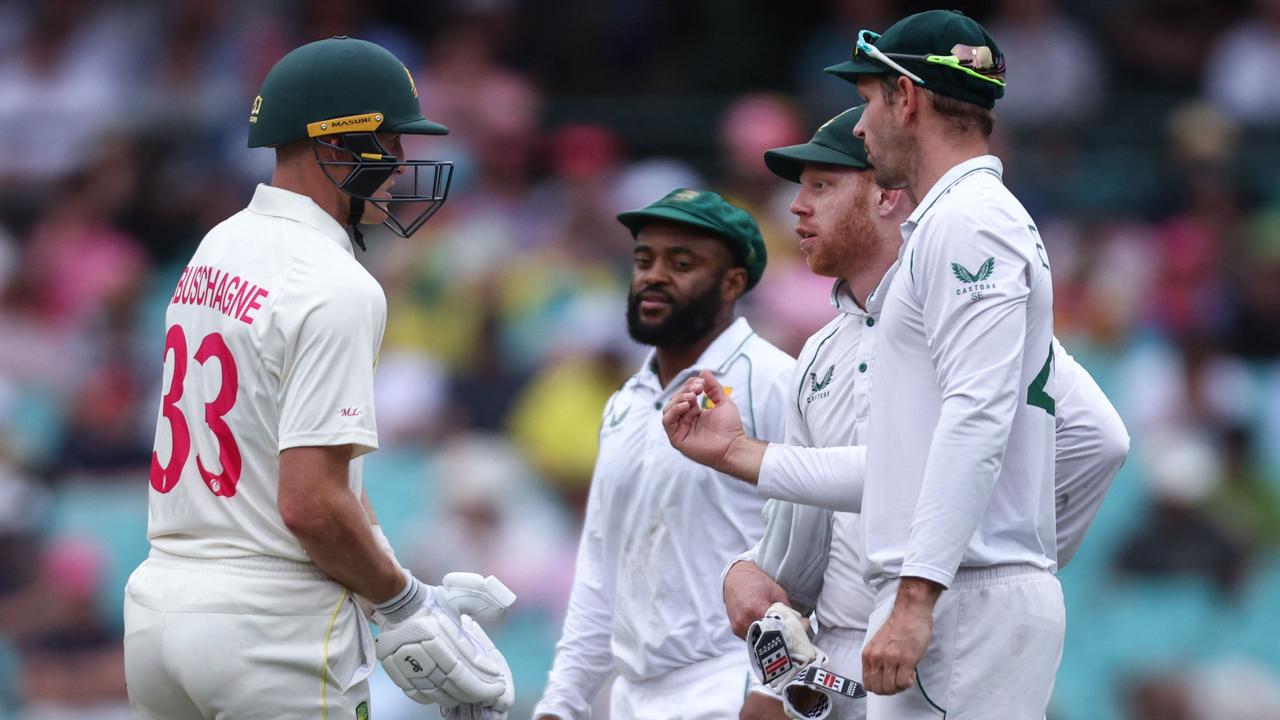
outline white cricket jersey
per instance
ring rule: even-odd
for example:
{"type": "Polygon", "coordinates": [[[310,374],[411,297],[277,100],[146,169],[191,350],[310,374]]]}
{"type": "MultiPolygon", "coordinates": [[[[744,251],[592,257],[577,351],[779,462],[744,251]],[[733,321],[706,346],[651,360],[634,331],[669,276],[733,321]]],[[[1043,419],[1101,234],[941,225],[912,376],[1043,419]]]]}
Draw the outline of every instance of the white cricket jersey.
{"type": "Polygon", "coordinates": [[[564,718],[586,718],[592,698],[612,670],[635,683],[712,658],[742,653],[741,641],[733,635],[723,605],[720,571],[729,559],[756,542],[762,533],[761,502],[752,486],[688,460],[671,446],[661,422],[662,407],[689,377],[706,368],[728,389],[741,412],[744,430],[753,437],[774,441],[782,439],[792,358],[756,335],[741,317],[713,341],[694,366],[678,374],[666,387],[660,386],[651,353],[638,373],[624,383],[606,405],[570,601],[549,682],[534,715],[551,714],[564,718]]]}
{"type": "MultiPolygon", "coordinates": [[[[249,206],[209,231],[183,272],[166,313],[166,338],[163,386],[150,479],[148,538],[155,549],[175,555],[204,558],[264,555],[309,562],[308,554],[285,526],[277,506],[280,451],[292,447],[352,444],[356,456],[377,448],[373,395],[373,369],[385,327],[386,303],[381,287],[355,259],[346,230],[308,197],[260,184],[249,206]]],[[[361,494],[361,462],[352,461],[349,484],[354,495],[361,494]]]]}
{"type": "Polygon", "coordinates": [[[1055,458],[1055,508],[1057,543],[1057,565],[1062,569],[1072,559],[1082,543],[1085,534],[1098,512],[1112,481],[1127,457],[1130,439],[1122,420],[1092,376],[1054,339],[1055,374],[1050,394],[1056,402],[1055,458]]]}
{"type": "MultiPolygon", "coordinates": [[[[865,559],[859,512],[864,484],[866,448],[858,445],[824,446],[813,437],[848,435],[865,438],[866,414],[856,401],[836,406],[851,411],[848,418],[830,417],[816,413],[801,415],[794,404],[789,409],[786,445],[770,444],[762,461],[758,488],[763,496],[787,505],[797,503],[827,510],[825,515],[811,512],[795,515],[795,522],[830,522],[835,526],[830,534],[811,528],[767,524],[766,534],[781,533],[782,547],[770,558],[761,555],[761,543],[736,557],[730,563],[744,560],[756,563],[779,581],[794,598],[816,596],[820,627],[865,631],[875,595],[864,579],[865,559]],[[808,568],[823,568],[821,576],[814,576],[808,568]]],[[[1064,568],[1077,551],[1129,449],[1129,437],[1119,416],[1090,374],[1054,340],[1055,373],[1049,394],[1056,400],[1055,474],[1057,561],[1064,568]]],[[[874,357],[874,334],[864,322],[845,322],[838,318],[809,340],[797,361],[796,385],[806,377],[804,368],[813,363],[820,365],[825,352],[841,358],[842,335],[860,335],[858,357],[874,357]]],[[[857,377],[858,393],[869,393],[874,362],[868,361],[868,369],[857,377]]],[[[855,308],[845,295],[839,295],[848,308],[855,308]]],[[[779,505],[774,513],[791,512],[779,505]]]]}
{"type": "MultiPolygon", "coordinates": [[[[852,302],[842,279],[832,289],[832,303],[841,314],[807,341],[798,358],[792,380],[795,402],[789,402],[785,445],[771,444],[763,457],[757,486],[761,496],[785,503],[774,507],[773,513],[793,513],[794,520],[770,519],[765,531],[781,543],[769,557],[761,556],[762,543],[732,559],[731,563],[744,560],[756,563],[782,584],[792,599],[816,596],[819,626],[825,629],[866,630],[875,595],[864,579],[865,557],[859,512],[866,472],[866,431],[872,380],[875,375],[875,344],[880,292],[874,294],[865,312],[852,302]],[[831,522],[832,532],[794,527],[795,522],[831,522]],[[796,513],[786,506],[792,502],[825,509],[827,513],[796,513]],[[841,387],[835,381],[842,371],[847,377],[853,369],[857,374],[841,387]]],[[[1055,371],[1049,393],[1056,400],[1055,471],[1057,562],[1063,568],[1077,551],[1129,449],[1129,437],[1118,414],[1089,373],[1054,339],[1055,371]]],[[[896,264],[888,270],[879,287],[886,288],[896,272],[896,264]]]]}
{"type": "Polygon", "coordinates": [[[883,298],[876,381],[873,388],[863,506],[869,580],[874,586],[900,576],[922,577],[948,586],[959,568],[1019,563],[1054,570],[1056,551],[1054,511],[1054,399],[1045,391],[1052,379],[1052,286],[1049,265],[1034,222],[1002,183],[1000,161],[983,155],[953,167],[934,185],[901,228],[904,239],[897,271],[883,298]]]}
{"type": "MultiPolygon", "coordinates": [[[[870,303],[865,311],[852,300],[846,283],[839,281],[832,288],[831,301],[840,314],[806,342],[797,360],[787,399],[786,445],[802,446],[801,453],[813,455],[812,448],[831,448],[843,452],[861,452],[866,442],[870,411],[872,380],[876,372],[876,342],[880,329],[878,304],[870,303]]],[[[874,594],[863,579],[862,518],[857,512],[835,512],[832,516],[831,547],[815,609],[820,627],[864,628],[874,604],[874,594]]],[[[762,495],[772,497],[777,462],[786,448],[771,444],[762,463],[757,487],[762,495]]],[[[848,476],[839,479],[856,487],[860,482],[860,467],[845,467],[848,476]]],[[[810,482],[820,483],[831,477],[831,472],[804,472],[810,482]]],[[[849,485],[839,494],[860,502],[860,492],[848,492],[849,485]]],[[[845,508],[857,511],[856,504],[845,508]]]]}

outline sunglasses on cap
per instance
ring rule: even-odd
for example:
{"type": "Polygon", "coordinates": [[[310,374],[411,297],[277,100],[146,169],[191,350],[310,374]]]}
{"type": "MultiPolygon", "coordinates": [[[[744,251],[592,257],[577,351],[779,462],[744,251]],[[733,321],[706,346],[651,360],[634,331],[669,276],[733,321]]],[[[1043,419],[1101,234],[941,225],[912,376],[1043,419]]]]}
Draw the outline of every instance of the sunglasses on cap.
{"type": "Polygon", "coordinates": [[[901,66],[895,59],[922,61],[951,68],[1004,88],[1007,84],[1001,77],[1005,71],[1005,64],[1002,56],[998,61],[993,58],[990,48],[983,46],[971,46],[957,43],[952,49],[950,55],[922,55],[891,53],[885,53],[871,44],[882,36],[878,33],[865,29],[859,31],[852,57],[856,59],[860,52],[903,75],[920,85],[926,85],[925,79],[901,66]]]}

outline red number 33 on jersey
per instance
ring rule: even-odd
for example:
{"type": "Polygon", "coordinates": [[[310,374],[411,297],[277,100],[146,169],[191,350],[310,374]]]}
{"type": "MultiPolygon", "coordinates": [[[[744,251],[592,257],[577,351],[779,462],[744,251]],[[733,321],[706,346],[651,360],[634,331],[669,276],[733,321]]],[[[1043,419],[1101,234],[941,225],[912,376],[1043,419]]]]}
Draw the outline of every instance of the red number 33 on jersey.
{"type": "MultiPolygon", "coordinates": [[[[234,497],[242,466],[241,454],[229,427],[223,418],[235,404],[238,390],[238,371],[234,358],[220,333],[212,333],[204,337],[194,356],[195,361],[204,366],[210,359],[217,359],[221,372],[221,383],[217,396],[205,405],[204,422],[218,440],[218,458],[222,471],[218,473],[209,472],[200,456],[196,458],[197,468],[206,486],[217,496],[234,497]]],[[[162,465],[157,451],[153,451],[150,473],[150,485],[159,492],[168,493],[178,484],[191,450],[191,436],[189,423],[177,404],[182,398],[188,365],[187,342],[183,329],[175,324],[167,330],[164,357],[173,352],[174,364],[170,386],[162,401],[162,415],[170,424],[172,441],[169,462],[162,465]]]]}

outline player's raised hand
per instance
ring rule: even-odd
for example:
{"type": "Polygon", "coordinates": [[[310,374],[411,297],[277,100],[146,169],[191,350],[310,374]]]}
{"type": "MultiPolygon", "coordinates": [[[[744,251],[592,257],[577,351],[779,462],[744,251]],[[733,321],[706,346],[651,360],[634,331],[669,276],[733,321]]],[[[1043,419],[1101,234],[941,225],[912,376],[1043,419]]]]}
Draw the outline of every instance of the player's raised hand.
{"type": "Polygon", "coordinates": [[[700,375],[689,379],[668,402],[663,413],[663,423],[673,447],[700,464],[720,468],[734,443],[746,438],[738,408],[731,398],[729,389],[723,387],[709,371],[703,371],[700,375]]]}
{"type": "Polygon", "coordinates": [[[693,423],[700,411],[698,407],[698,398],[702,391],[703,382],[700,377],[695,376],[686,380],[679,390],[671,397],[664,408],[663,415],[663,423],[669,437],[678,435],[683,438],[691,431],[693,423]]]}

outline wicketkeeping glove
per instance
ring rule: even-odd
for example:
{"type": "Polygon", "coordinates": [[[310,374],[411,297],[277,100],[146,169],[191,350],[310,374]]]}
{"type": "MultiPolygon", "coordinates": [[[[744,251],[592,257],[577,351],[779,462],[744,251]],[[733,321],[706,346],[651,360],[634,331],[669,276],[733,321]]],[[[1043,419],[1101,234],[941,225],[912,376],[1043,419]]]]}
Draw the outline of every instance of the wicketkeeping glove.
{"type": "Polygon", "coordinates": [[[837,698],[850,700],[854,700],[866,697],[865,688],[858,682],[829,671],[815,663],[810,665],[799,675],[786,685],[782,695],[784,713],[793,720],[825,720],[830,714],[837,698]]]}
{"type": "Polygon", "coordinates": [[[811,642],[809,624],[798,612],[782,603],[773,603],[762,618],[752,623],[746,637],[752,669],[759,680],[781,695],[786,685],[808,666],[814,663],[825,666],[827,659],[825,653],[811,642]]]}
{"type": "Polygon", "coordinates": [[[807,687],[798,681],[794,681],[786,687],[782,695],[783,710],[786,717],[792,720],[825,720],[831,714],[832,704],[830,698],[823,693],[807,687]]]}

